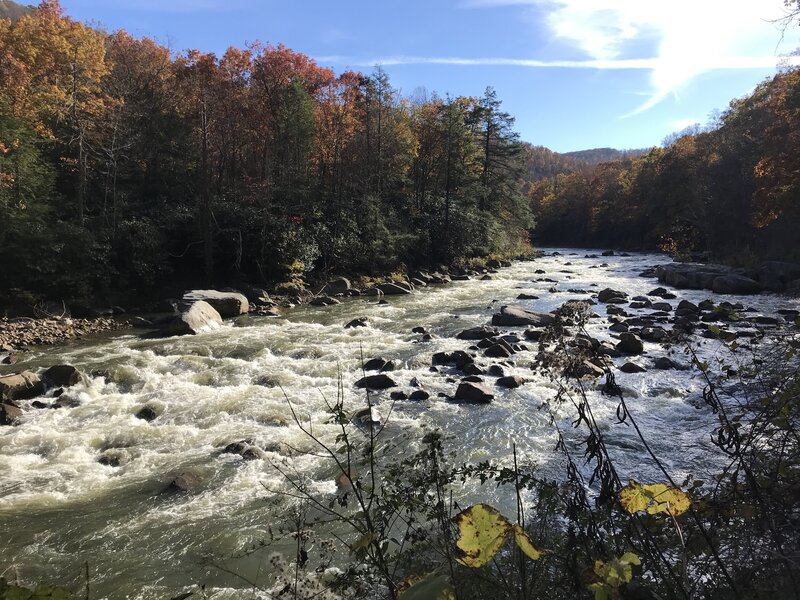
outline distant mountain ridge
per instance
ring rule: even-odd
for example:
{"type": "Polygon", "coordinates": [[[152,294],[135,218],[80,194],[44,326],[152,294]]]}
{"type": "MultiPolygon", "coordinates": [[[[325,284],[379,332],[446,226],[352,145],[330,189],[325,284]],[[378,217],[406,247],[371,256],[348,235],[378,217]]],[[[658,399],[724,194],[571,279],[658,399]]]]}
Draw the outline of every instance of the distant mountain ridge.
{"type": "Polygon", "coordinates": [[[27,14],[31,14],[35,9],[35,7],[26,5],[19,4],[10,0],[0,0],[0,18],[15,20],[27,14]]]}
{"type": "Polygon", "coordinates": [[[641,156],[648,150],[644,149],[618,150],[611,148],[597,148],[563,153],[564,156],[573,158],[590,165],[595,165],[606,162],[633,159],[641,156]]]}
{"type": "Polygon", "coordinates": [[[635,159],[646,153],[646,149],[620,150],[609,148],[600,148],[562,153],[555,152],[543,146],[536,146],[529,144],[524,144],[525,151],[525,163],[529,181],[536,181],[561,175],[566,175],[579,172],[584,173],[591,171],[594,167],[602,163],[635,159]]]}

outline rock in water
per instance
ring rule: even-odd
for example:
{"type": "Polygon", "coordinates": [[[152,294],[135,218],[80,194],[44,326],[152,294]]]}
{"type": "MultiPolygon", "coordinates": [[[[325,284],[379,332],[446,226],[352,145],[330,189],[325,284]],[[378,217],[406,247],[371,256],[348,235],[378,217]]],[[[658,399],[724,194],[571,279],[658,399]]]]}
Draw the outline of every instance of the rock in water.
{"type": "Polygon", "coordinates": [[[163,333],[167,335],[193,335],[210,331],[219,328],[222,324],[222,317],[210,304],[204,301],[196,301],[180,315],[173,320],[164,328],[163,333]]]}
{"type": "Polygon", "coordinates": [[[187,304],[191,304],[201,301],[205,302],[212,306],[219,314],[223,318],[235,317],[245,313],[249,312],[249,304],[247,298],[242,294],[235,292],[224,292],[213,290],[193,290],[185,293],[183,297],[183,302],[187,304]]]}
{"type": "Polygon", "coordinates": [[[494,398],[493,392],[480,383],[470,382],[463,382],[459,384],[454,400],[474,404],[489,404],[494,398]]]}
{"type": "Polygon", "coordinates": [[[49,388],[70,387],[77,384],[81,381],[81,374],[76,368],[70,365],[59,365],[48,368],[42,375],[42,379],[49,388]]]}
{"type": "Polygon", "coordinates": [[[19,407],[10,404],[0,403],[0,425],[12,425],[22,416],[23,412],[19,407]]]}
{"type": "Polygon", "coordinates": [[[171,483],[168,489],[170,491],[183,492],[190,491],[199,487],[202,483],[200,478],[194,474],[189,472],[185,472],[178,475],[171,483]]]}
{"type": "Polygon", "coordinates": [[[403,295],[412,293],[413,289],[410,283],[402,282],[393,282],[389,283],[383,283],[376,286],[384,295],[403,295]]]}
{"type": "Polygon", "coordinates": [[[722,294],[755,294],[762,291],[762,286],[757,282],[745,276],[732,274],[718,277],[713,280],[712,289],[715,293],[722,294]]]}
{"type": "Polygon", "coordinates": [[[623,354],[634,355],[642,354],[644,350],[643,342],[638,336],[632,333],[627,332],[620,335],[620,342],[617,344],[616,349],[623,354]]]}
{"type": "Polygon", "coordinates": [[[23,372],[0,377],[0,401],[9,401],[33,398],[44,394],[45,390],[44,384],[35,373],[28,371],[23,372]]]}
{"type": "Polygon", "coordinates": [[[349,280],[343,277],[338,277],[328,282],[323,289],[323,293],[330,295],[345,294],[351,289],[351,284],[349,280]]]}
{"type": "Polygon", "coordinates": [[[499,326],[527,326],[544,327],[555,323],[555,318],[552,314],[533,312],[517,306],[503,306],[498,314],[493,315],[492,321],[492,325],[499,326]]]}
{"type": "Polygon", "coordinates": [[[367,376],[360,379],[354,384],[358,388],[363,388],[375,390],[382,390],[397,386],[396,382],[386,375],[384,374],[379,374],[377,375],[367,376]]]}

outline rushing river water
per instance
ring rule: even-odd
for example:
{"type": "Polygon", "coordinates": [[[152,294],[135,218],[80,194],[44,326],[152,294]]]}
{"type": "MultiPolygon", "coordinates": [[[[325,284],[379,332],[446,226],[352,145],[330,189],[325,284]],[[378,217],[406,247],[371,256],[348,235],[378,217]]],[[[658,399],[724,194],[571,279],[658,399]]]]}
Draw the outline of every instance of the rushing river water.
{"type": "MultiPolygon", "coordinates": [[[[384,357],[399,365],[391,375],[407,393],[413,377],[432,395],[426,402],[394,402],[386,435],[408,434],[407,453],[416,450],[425,431],[441,427],[447,448],[457,451],[459,460],[509,462],[513,442],[523,463],[536,464],[547,476],[558,477],[563,466],[554,452],[556,434],[540,404],[555,394],[556,384],[540,377],[515,390],[498,390],[491,405],[460,405],[436,397],[439,391],[452,396],[457,385],[429,369],[433,352],[464,350],[470,344],[454,337],[463,328],[486,324],[503,303],[547,312],[567,301],[609,287],[635,295],[648,293],[658,282],[638,276],[646,267],[667,261],[666,256],[644,255],[584,258],[584,252],[559,251],[563,254],[515,264],[485,281],[468,281],[427,288],[408,296],[390,297],[387,306],[360,297],[328,308],[299,307],[280,318],[242,317],[213,332],[192,337],[145,340],[132,333],[102,336],[61,347],[37,350],[13,370],[68,363],[87,374],[86,381],[64,393],[80,404],[72,409],[28,411],[18,426],[0,428],[0,565],[24,581],[51,581],[81,587],[87,562],[93,598],[169,598],[191,584],[206,584],[208,597],[217,599],[251,597],[244,582],[208,564],[207,557],[267,585],[269,572],[265,553],[234,560],[286,517],[286,502],[265,490],[285,488],[285,481],[270,463],[284,460],[314,480],[319,495],[335,493],[334,472],[328,463],[297,451],[313,449],[313,443],[293,424],[284,393],[322,439],[332,439],[337,430],[328,423],[323,396],[335,399],[340,372],[348,409],[364,408],[364,394],[352,385],[361,375],[361,358],[384,357]],[[227,444],[250,437],[267,449],[265,461],[220,452],[227,444]],[[197,490],[179,495],[163,493],[176,474],[187,471],[197,474],[203,483],[197,490]],[[146,404],[161,415],[150,423],[133,416],[146,404]],[[360,315],[370,318],[370,327],[345,329],[343,324],[360,315]],[[426,342],[411,329],[423,325],[434,337],[426,342]],[[521,292],[539,295],[539,300],[516,301],[521,292]],[[113,456],[119,466],[101,465],[100,456],[113,456]]],[[[715,418],[695,401],[705,384],[696,371],[650,370],[646,373],[617,375],[630,397],[630,407],[653,447],[678,481],[690,472],[702,478],[718,459],[708,439],[715,418]]],[[[592,391],[593,406],[623,478],[660,479],[654,465],[648,463],[632,428],[615,423],[616,402],[592,391]]],[[[769,315],[779,308],[797,308],[799,302],[771,295],[725,298],[769,315]]],[[[507,373],[530,377],[535,348],[515,355],[507,373]]],[[[512,499],[500,496],[492,485],[478,491],[483,500],[510,509],[512,499]]],[[[593,319],[588,331],[600,339],[610,339],[606,319],[593,319]]],[[[386,418],[392,405],[386,392],[374,396],[379,414],[386,418]]],[[[660,345],[646,343],[645,365],[666,352],[660,345]]],[[[711,294],[704,291],[677,291],[679,298],[699,302],[711,294]]],[[[573,416],[566,405],[556,417],[566,431],[573,416]]],[[[704,340],[702,355],[712,357],[719,342],[704,340]]]]}

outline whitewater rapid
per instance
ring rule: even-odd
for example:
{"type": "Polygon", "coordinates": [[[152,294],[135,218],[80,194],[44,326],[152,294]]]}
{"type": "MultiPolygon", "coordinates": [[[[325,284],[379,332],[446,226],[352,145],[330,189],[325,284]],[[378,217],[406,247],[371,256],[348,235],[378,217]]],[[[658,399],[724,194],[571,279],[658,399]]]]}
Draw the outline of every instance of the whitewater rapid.
{"type": "MultiPolygon", "coordinates": [[[[372,395],[398,459],[419,449],[423,433],[441,428],[446,449],[455,451],[459,462],[495,461],[509,466],[514,443],[521,463],[536,465],[543,476],[559,478],[564,464],[555,452],[556,432],[542,403],[556,395],[557,383],[531,375],[536,346],[513,356],[505,374],[525,376],[530,382],[515,390],[496,389],[493,404],[478,406],[450,403],[436,394],[453,395],[459,374],[430,372],[433,353],[466,349],[471,344],[455,337],[462,329],[486,324],[502,304],[514,304],[545,312],[610,286],[636,297],[658,286],[656,279],[639,277],[644,268],[669,261],[666,256],[644,255],[585,258],[585,252],[560,249],[559,254],[501,269],[487,281],[473,280],[420,289],[410,296],[393,296],[382,306],[374,299],[356,298],[331,307],[298,307],[279,317],[240,317],[220,329],[194,337],[143,339],[134,333],[108,334],[56,348],[39,348],[2,373],[62,364],[73,364],[86,376],[84,382],[66,391],[75,408],[27,411],[18,426],[0,428],[0,568],[11,568],[20,581],[46,581],[81,588],[88,562],[93,598],[164,598],[203,583],[210,599],[241,598],[249,586],[215,564],[269,584],[268,554],[248,552],[286,519],[291,499],[269,491],[286,489],[286,482],[274,464],[307,476],[321,498],[336,492],[333,465],[305,452],[317,448],[292,420],[288,402],[322,440],[333,440],[338,430],[329,420],[325,400],[336,400],[340,377],[348,411],[366,407],[364,392],[354,388],[362,360],[380,356],[398,364],[390,376],[409,394],[413,378],[431,395],[427,402],[389,401],[389,391],[372,395]],[[220,452],[227,444],[249,438],[265,450],[264,459],[246,461],[240,456],[220,452]],[[185,495],[163,493],[174,477],[185,470],[197,474],[203,484],[185,495]],[[144,405],[155,409],[159,417],[150,423],[134,416],[144,405]],[[343,326],[355,317],[369,317],[369,327],[347,329],[343,326]],[[433,335],[429,342],[411,330],[420,325],[433,335]],[[515,300],[522,292],[539,296],[540,300],[515,300]],[[118,467],[99,463],[103,456],[113,458],[118,467]]],[[[709,440],[715,417],[697,401],[706,383],[697,371],[649,369],[646,373],[617,375],[636,419],[676,482],[691,474],[703,479],[719,459],[709,440]]],[[[623,479],[655,480],[661,478],[631,427],[616,423],[617,402],[592,389],[593,408],[623,479]]],[[[723,298],[771,315],[779,308],[798,308],[798,301],[763,293],[758,296],[723,298]]],[[[512,511],[513,499],[490,485],[461,492],[512,511]]],[[[603,304],[587,330],[600,340],[611,340],[603,304]]],[[[557,424],[577,441],[581,434],[571,429],[573,410],[567,404],[556,409],[557,424]]],[[[675,290],[679,298],[697,303],[714,295],[706,291],[675,290]]],[[[667,353],[660,345],[646,342],[642,364],[667,353]]],[[[701,356],[713,359],[721,342],[702,339],[701,356]]],[[[671,357],[688,363],[677,348],[671,357]]]]}

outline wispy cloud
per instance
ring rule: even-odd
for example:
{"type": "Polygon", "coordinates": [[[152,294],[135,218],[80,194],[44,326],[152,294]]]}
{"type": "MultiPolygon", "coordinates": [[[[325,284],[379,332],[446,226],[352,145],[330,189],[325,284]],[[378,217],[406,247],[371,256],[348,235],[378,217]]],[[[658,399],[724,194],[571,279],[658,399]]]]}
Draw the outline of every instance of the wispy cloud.
{"type": "MultiPolygon", "coordinates": [[[[784,14],[783,0],[673,0],[669,2],[645,0],[499,0],[464,0],[463,8],[490,8],[514,6],[529,6],[539,15],[544,15],[544,23],[553,38],[573,47],[588,56],[584,64],[589,68],[647,68],[651,70],[651,88],[648,99],[630,114],[636,114],[651,108],[701,74],[710,70],[732,68],[758,68],[775,65],[776,43],[780,35],[774,21],[784,14]],[[633,48],[650,47],[653,58],[644,59],[648,66],[639,67],[641,57],[635,55],[633,48]]],[[[792,50],[800,41],[797,32],[791,32],[784,41],[784,49],[792,50]]]]}
{"type": "MultiPolygon", "coordinates": [[[[655,71],[661,67],[663,59],[657,58],[569,60],[549,60],[521,59],[498,57],[468,58],[460,57],[390,56],[365,59],[356,57],[335,55],[314,57],[317,62],[331,64],[344,64],[355,67],[433,64],[431,65],[478,66],[511,66],[533,68],[558,68],[604,70],[608,69],[623,70],[648,70],[655,71]]],[[[774,68],[779,64],[800,65],[800,57],[796,56],[785,57],[767,56],[732,56],[728,57],[718,57],[706,63],[709,69],[757,69],[774,68]]]]}

